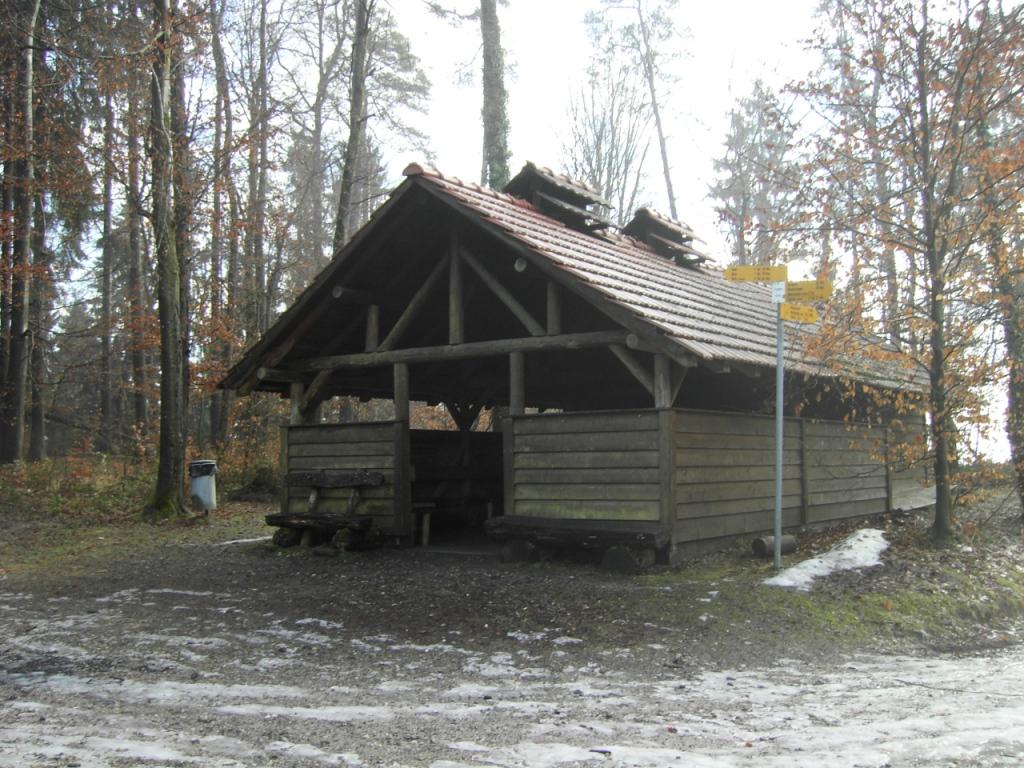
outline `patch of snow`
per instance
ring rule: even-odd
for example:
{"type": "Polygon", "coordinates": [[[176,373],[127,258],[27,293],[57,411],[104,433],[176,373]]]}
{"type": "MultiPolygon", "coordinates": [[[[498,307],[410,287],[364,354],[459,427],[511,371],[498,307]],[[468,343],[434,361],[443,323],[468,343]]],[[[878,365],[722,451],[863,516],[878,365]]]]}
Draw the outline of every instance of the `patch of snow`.
{"type": "Polygon", "coordinates": [[[513,657],[507,653],[495,653],[487,659],[474,658],[467,661],[464,667],[464,671],[477,674],[484,677],[533,678],[548,677],[551,673],[546,669],[534,667],[520,668],[515,666],[513,657]]]}
{"type": "Polygon", "coordinates": [[[196,591],[182,590],[165,588],[163,589],[152,589],[146,590],[146,594],[169,594],[187,596],[206,597],[215,595],[210,591],[196,591]]]}
{"type": "Polygon", "coordinates": [[[238,539],[215,543],[213,546],[224,546],[240,544],[253,543],[271,540],[272,536],[263,536],[252,538],[238,539]]]}
{"type": "Polygon", "coordinates": [[[308,692],[304,689],[292,686],[276,685],[227,685],[203,683],[185,683],[167,680],[148,682],[128,680],[108,681],[65,675],[47,675],[43,673],[17,673],[9,674],[0,672],[0,683],[9,684],[26,690],[48,690],[64,695],[79,695],[111,697],[127,701],[179,705],[208,700],[239,699],[298,698],[308,697],[308,692]]]}
{"type": "Polygon", "coordinates": [[[343,624],[322,619],[316,618],[306,618],[295,621],[296,625],[314,625],[324,629],[343,629],[343,624]]]}
{"type": "Polygon", "coordinates": [[[275,741],[267,744],[266,751],[278,755],[283,755],[294,758],[311,759],[332,766],[345,765],[354,768],[361,768],[364,764],[355,753],[329,753],[309,744],[293,743],[285,741],[275,741]]]}
{"type": "Polygon", "coordinates": [[[566,636],[561,636],[553,639],[552,642],[556,645],[562,646],[569,645],[575,645],[582,644],[583,640],[577,638],[566,636]]]}
{"type": "Polygon", "coordinates": [[[507,637],[514,639],[520,642],[535,642],[544,639],[548,633],[546,630],[535,632],[511,631],[507,632],[507,637]]]}
{"type": "Polygon", "coordinates": [[[859,569],[881,565],[880,555],[889,545],[885,539],[883,531],[876,529],[862,529],[852,534],[825,554],[811,558],[791,567],[764,581],[766,585],[795,588],[801,591],[809,591],[815,579],[840,571],[859,569]]]}
{"type": "Polygon", "coordinates": [[[217,706],[216,711],[224,714],[269,717],[281,717],[305,720],[312,720],[332,722],[349,722],[363,720],[389,720],[394,718],[396,713],[393,708],[382,706],[349,706],[293,707],[278,705],[256,704],[240,704],[217,706]]]}

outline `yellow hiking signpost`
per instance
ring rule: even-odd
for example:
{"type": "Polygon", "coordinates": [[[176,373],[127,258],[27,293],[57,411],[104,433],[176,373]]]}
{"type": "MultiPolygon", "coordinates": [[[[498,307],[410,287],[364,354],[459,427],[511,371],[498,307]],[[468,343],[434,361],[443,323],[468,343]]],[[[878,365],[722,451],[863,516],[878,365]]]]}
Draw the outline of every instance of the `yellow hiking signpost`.
{"type": "Polygon", "coordinates": [[[798,304],[784,303],[779,303],[779,315],[781,319],[801,323],[816,323],[819,318],[818,314],[815,308],[798,304]]]}
{"type": "Polygon", "coordinates": [[[828,280],[811,280],[803,281],[786,282],[785,296],[786,302],[809,302],[825,300],[829,298],[832,292],[832,283],[828,280]]]}
{"type": "Polygon", "coordinates": [[[777,571],[781,566],[782,511],[783,404],[784,321],[807,323],[818,323],[818,314],[815,308],[787,302],[808,302],[825,300],[831,295],[832,285],[829,280],[796,281],[789,283],[787,265],[774,266],[760,265],[742,265],[726,268],[725,279],[731,281],[772,283],[772,299],[776,306],[776,379],[775,500],[773,522],[773,565],[777,571]]]}
{"type": "Polygon", "coordinates": [[[764,282],[783,282],[787,280],[788,269],[786,265],[776,266],[754,265],[741,265],[726,268],[725,273],[725,279],[731,281],[764,282]]]}

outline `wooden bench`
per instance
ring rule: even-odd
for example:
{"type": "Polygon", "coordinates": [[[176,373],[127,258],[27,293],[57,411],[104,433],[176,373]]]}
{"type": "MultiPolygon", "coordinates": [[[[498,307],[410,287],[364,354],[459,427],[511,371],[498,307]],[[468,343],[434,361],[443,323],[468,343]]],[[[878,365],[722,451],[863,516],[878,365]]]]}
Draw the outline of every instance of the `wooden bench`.
{"type": "Polygon", "coordinates": [[[268,525],[300,531],[313,531],[331,535],[342,529],[348,529],[354,533],[365,534],[372,525],[372,518],[355,514],[360,498],[360,489],[381,486],[386,481],[383,473],[361,470],[351,471],[319,470],[315,471],[293,471],[286,474],[285,483],[287,487],[310,487],[306,512],[302,513],[284,512],[267,515],[265,519],[268,525]],[[346,488],[351,489],[345,513],[316,511],[323,489],[346,488]]]}

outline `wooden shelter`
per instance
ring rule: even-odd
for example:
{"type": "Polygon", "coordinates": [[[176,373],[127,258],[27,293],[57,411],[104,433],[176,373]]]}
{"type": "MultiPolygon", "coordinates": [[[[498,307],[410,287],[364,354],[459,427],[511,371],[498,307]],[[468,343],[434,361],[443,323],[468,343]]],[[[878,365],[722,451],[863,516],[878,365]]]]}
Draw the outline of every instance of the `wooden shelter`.
{"type": "MultiPolygon", "coordinates": [[[[405,181],[221,383],[241,394],[263,389],[291,398],[291,423],[282,430],[281,469],[285,480],[278,525],[331,529],[342,526],[410,544],[423,540],[425,523],[473,501],[495,536],[586,545],[624,544],[676,556],[731,536],[769,531],[773,504],[774,311],[768,286],[726,282],[721,271],[706,265],[687,226],[642,209],[620,233],[612,230],[593,189],[530,163],[499,193],[414,165],[407,167],[405,181]],[[394,420],[357,424],[321,424],[320,404],[338,395],[394,400],[394,420]],[[460,429],[448,432],[409,429],[410,400],[444,404],[460,429]],[[472,423],[483,407],[504,409],[499,432],[473,431],[472,423]]],[[[887,458],[895,441],[907,438],[887,425],[851,427],[832,372],[804,354],[806,329],[787,328],[789,409],[802,402],[801,417],[786,418],[784,522],[789,527],[885,512],[897,506],[909,474],[887,458]]],[[[889,388],[917,387],[909,373],[865,359],[854,361],[851,377],[889,388]]]]}

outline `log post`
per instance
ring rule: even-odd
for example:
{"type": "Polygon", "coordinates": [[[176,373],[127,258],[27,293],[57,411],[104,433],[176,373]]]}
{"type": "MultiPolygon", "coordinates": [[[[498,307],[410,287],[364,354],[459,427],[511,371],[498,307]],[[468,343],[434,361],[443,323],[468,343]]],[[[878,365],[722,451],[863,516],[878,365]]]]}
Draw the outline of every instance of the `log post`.
{"type": "Polygon", "coordinates": [[[546,330],[548,335],[558,335],[562,333],[561,303],[559,289],[558,285],[554,282],[549,280],[547,283],[546,306],[546,330]]]}
{"type": "Polygon", "coordinates": [[[671,361],[664,355],[659,353],[654,355],[654,391],[655,409],[671,408],[673,400],[672,374],[671,361]]]}
{"type": "Polygon", "coordinates": [[[395,420],[408,422],[410,417],[409,392],[409,376],[408,365],[404,363],[395,363],[393,368],[394,374],[394,400],[395,420]]]}
{"type": "Polygon", "coordinates": [[[510,404],[509,408],[510,416],[522,416],[525,412],[525,360],[524,353],[520,351],[514,351],[509,354],[510,388],[510,404]]]}
{"type": "Polygon", "coordinates": [[[365,352],[375,352],[379,344],[380,330],[380,306],[377,304],[372,304],[367,307],[366,314],[365,352]]]}
{"type": "Polygon", "coordinates": [[[462,344],[464,340],[464,317],[463,284],[461,264],[462,260],[459,255],[458,238],[457,233],[453,231],[451,253],[449,263],[449,331],[448,340],[450,345],[462,344]]]}
{"type": "Polygon", "coordinates": [[[292,382],[289,387],[290,407],[290,414],[289,423],[292,425],[308,425],[318,423],[320,414],[319,405],[303,411],[303,403],[305,399],[306,390],[306,386],[304,382],[292,382]]]}
{"type": "Polygon", "coordinates": [[[807,433],[807,423],[805,419],[799,418],[800,463],[801,499],[801,525],[807,525],[809,519],[810,503],[810,483],[808,462],[807,433]]]}

